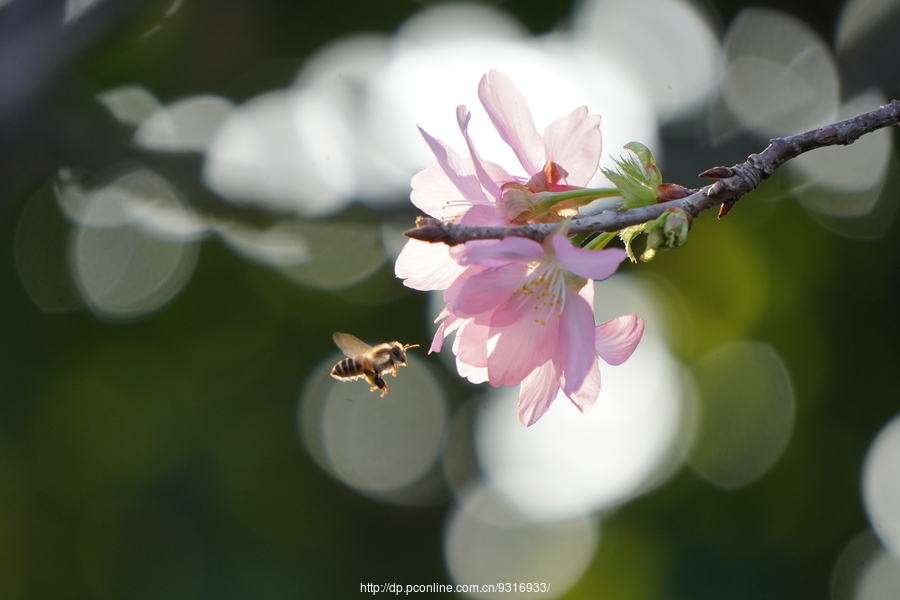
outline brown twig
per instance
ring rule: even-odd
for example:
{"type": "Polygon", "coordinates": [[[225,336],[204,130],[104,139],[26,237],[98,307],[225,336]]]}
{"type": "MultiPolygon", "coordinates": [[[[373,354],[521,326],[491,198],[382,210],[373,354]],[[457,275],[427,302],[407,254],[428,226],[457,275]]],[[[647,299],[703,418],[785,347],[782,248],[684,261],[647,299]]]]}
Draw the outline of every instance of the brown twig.
{"type": "MultiPolygon", "coordinates": [[[[772,139],[764,152],[750,155],[746,161],[731,167],[715,167],[702,172],[699,177],[718,180],[682,198],[644,207],[622,210],[608,209],[595,214],[574,217],[568,229],[570,235],[600,232],[613,232],[656,219],[669,208],[680,207],[695,217],[704,210],[720,206],[719,218],[725,216],[742,196],[754,190],[778,168],[786,162],[808,151],[827,146],[851,144],[863,135],[900,122],[900,100],[894,100],[880,108],[855,117],[796,135],[772,139]]],[[[529,238],[540,242],[558,226],[554,223],[501,227],[478,227],[455,224],[428,217],[420,217],[415,228],[405,232],[408,237],[434,243],[441,242],[451,246],[474,240],[487,239],[501,239],[512,236],[529,238]]]]}

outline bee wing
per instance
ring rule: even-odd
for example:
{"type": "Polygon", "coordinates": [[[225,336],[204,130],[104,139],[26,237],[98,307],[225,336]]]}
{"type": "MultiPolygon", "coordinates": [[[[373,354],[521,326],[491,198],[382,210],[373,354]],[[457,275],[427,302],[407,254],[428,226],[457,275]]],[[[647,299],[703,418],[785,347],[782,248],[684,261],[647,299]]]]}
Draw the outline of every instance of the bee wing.
{"type": "Polygon", "coordinates": [[[338,348],[348,357],[355,357],[366,354],[372,347],[351,334],[343,333],[334,333],[333,339],[338,348]]]}

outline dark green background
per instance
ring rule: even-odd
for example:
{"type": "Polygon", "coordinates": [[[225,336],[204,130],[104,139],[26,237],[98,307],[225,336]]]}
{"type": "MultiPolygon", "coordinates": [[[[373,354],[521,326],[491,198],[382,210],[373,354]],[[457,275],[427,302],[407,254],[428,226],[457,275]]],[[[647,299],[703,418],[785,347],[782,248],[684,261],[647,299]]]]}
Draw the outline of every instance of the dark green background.
{"type": "MultiPolygon", "coordinates": [[[[240,102],[263,91],[287,85],[305,56],[340,34],[372,30],[389,33],[426,2],[396,1],[187,0],[157,34],[137,44],[137,38],[160,21],[171,3],[107,0],[68,30],[61,29],[62,1],[15,0],[0,11],[0,69],[36,60],[33,88],[4,103],[0,136],[0,496],[0,598],[271,598],[358,597],[360,582],[448,583],[442,556],[442,533],[447,507],[405,508],[375,502],[336,482],[316,467],[298,441],[295,415],[298,392],[311,371],[332,351],[331,332],[346,329],[366,339],[424,340],[427,336],[425,296],[400,287],[388,265],[365,285],[393,286],[395,300],[373,306],[355,301],[365,288],[332,293],[298,287],[271,270],[243,261],[215,240],[203,243],[195,276],[173,301],[151,315],[131,321],[103,321],[86,310],[45,315],[32,304],[19,281],[13,257],[14,229],[26,199],[49,192],[48,186],[62,164],[97,173],[126,158],[152,167],[167,176],[207,211],[232,212],[200,185],[198,158],[141,152],[129,143],[130,130],[115,124],[94,96],[116,86],[139,82],[165,102],[200,93],[216,93],[240,102]],[[30,27],[46,35],[30,51],[10,46],[8,33],[30,27]]],[[[792,200],[778,202],[784,182],[775,178],[718,223],[710,212],[696,221],[689,245],[639,269],[679,290],[700,330],[695,344],[672,346],[686,364],[728,336],[733,299],[717,285],[722,272],[741,278],[741,264],[729,260],[729,237],[740,234],[760,253],[773,283],[769,302],[753,330],[733,333],[771,342],[790,368],[799,405],[794,435],[783,457],[763,479],[734,493],[714,488],[685,468],[662,488],[625,506],[609,520],[594,564],[565,598],[656,599],[827,599],[833,564],[844,545],[867,525],[860,494],[860,471],[866,450],[879,429],[900,410],[896,368],[900,287],[897,226],[879,241],[854,241],[826,232],[792,200]]],[[[713,165],[737,162],[759,147],[737,144],[720,150],[664,131],[664,142],[689,151],[665,172],[667,179],[695,186],[695,174],[713,165]]],[[[539,34],[565,22],[570,3],[515,0],[499,4],[539,34]]],[[[848,95],[874,82],[895,98],[900,78],[861,59],[842,65],[848,95]]],[[[766,2],[802,18],[830,41],[840,2],[766,2]]],[[[744,5],[726,0],[709,6],[725,25],[744,5]]],[[[472,390],[457,381],[449,389],[452,403],[460,403],[472,390]]],[[[337,219],[366,219],[369,210],[355,207],[337,219]]]]}

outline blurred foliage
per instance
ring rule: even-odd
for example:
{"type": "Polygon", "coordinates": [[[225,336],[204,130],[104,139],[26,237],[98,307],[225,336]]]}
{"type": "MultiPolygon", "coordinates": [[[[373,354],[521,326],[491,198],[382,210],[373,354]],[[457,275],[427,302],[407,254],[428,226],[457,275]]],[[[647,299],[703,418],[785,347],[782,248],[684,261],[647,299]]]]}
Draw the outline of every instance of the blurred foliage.
{"type": "MultiPolygon", "coordinates": [[[[23,208],[65,164],[98,171],[124,157],[157,167],[202,205],[217,205],[199,182],[197,158],[138,152],[93,98],[99,91],[138,82],[168,102],[195,93],[217,93],[237,101],[289,83],[301,61],[330,39],[357,31],[390,32],[426,2],[341,0],[315,3],[286,0],[186,0],[168,17],[172,2],[132,2],[80,49],[67,54],[18,113],[23,122],[0,137],[0,238],[8,240],[0,257],[0,543],[0,597],[9,599],[126,598],[237,598],[358,597],[360,582],[447,583],[441,548],[446,506],[406,507],[377,502],[332,480],[314,464],[299,442],[296,419],[298,395],[307,377],[333,349],[331,334],[341,329],[370,340],[428,341],[426,296],[402,288],[387,263],[371,280],[334,292],[300,287],[273,270],[240,259],[216,240],[203,241],[195,273],[181,294],[155,313],[131,321],[104,320],[84,310],[57,314],[42,312],[30,301],[16,271],[13,243],[23,208]]],[[[695,221],[689,244],[646,265],[622,267],[648,277],[669,314],[672,351],[688,365],[721,342],[739,338],[766,339],[790,368],[797,400],[796,426],[786,452],[765,478],[735,492],[713,487],[686,467],[664,486],[604,518],[600,547],[587,573],[564,598],[659,599],[816,599],[828,597],[831,568],[845,543],[867,525],[858,490],[863,456],[876,431],[897,413],[896,344],[900,332],[895,300],[900,296],[900,241],[895,225],[882,240],[858,241],[824,231],[785,191],[787,184],[776,176],[717,223],[711,211],[695,221]]],[[[714,164],[731,164],[758,147],[737,144],[720,155],[706,146],[682,153],[683,133],[676,123],[663,132],[669,180],[693,186],[695,174],[714,164]]],[[[499,4],[539,34],[563,23],[571,3],[512,0],[499,4]]],[[[841,4],[797,1],[767,4],[791,12],[829,36],[841,4]]],[[[743,3],[719,0],[712,6],[725,24],[743,3]]],[[[443,378],[454,403],[472,392],[453,377],[443,378]]],[[[62,261],[60,239],[46,241],[50,261],[62,261]]],[[[363,209],[351,209],[348,220],[369,218],[363,209]]],[[[58,11],[60,3],[44,2],[38,8],[58,11]]],[[[13,0],[3,12],[32,0],[13,0]]]]}

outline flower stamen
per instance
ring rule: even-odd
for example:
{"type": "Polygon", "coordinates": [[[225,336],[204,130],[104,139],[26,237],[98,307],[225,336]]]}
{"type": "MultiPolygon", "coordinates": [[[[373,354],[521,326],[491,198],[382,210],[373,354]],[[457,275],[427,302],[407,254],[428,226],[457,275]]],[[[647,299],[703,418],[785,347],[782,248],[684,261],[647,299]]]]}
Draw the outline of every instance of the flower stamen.
{"type": "Polygon", "coordinates": [[[553,313],[560,317],[563,310],[565,295],[565,280],[563,272],[554,261],[548,260],[537,264],[527,278],[521,289],[512,294],[516,296],[521,291],[518,307],[524,308],[530,303],[537,312],[533,321],[544,325],[553,313]]]}

